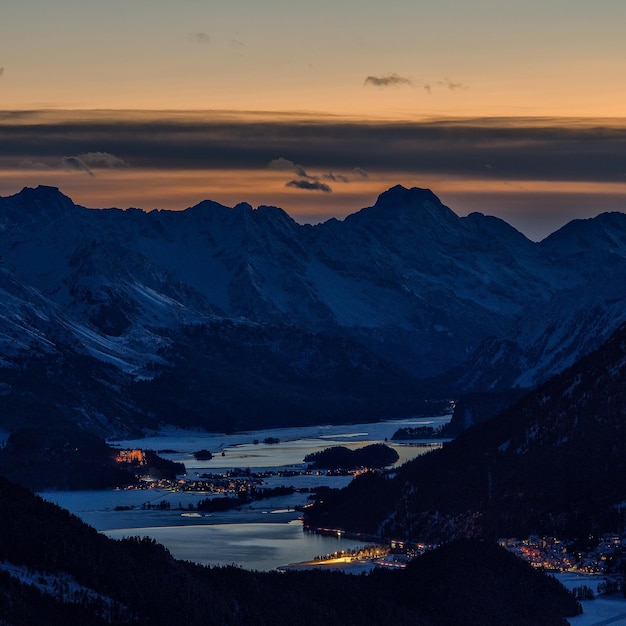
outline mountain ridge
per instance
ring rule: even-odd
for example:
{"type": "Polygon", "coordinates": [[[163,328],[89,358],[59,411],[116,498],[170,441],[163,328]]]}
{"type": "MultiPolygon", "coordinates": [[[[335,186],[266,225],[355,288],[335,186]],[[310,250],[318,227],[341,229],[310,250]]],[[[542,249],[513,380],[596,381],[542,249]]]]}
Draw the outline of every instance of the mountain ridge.
{"type": "MultiPolygon", "coordinates": [[[[185,344],[187,329],[200,326],[210,333],[228,320],[271,328],[275,340],[263,339],[265,351],[281,345],[282,370],[300,357],[287,346],[300,345],[313,352],[336,341],[338,361],[379,364],[382,380],[393,369],[405,381],[414,380],[413,400],[451,397],[462,392],[533,386],[597,346],[626,316],[626,303],[618,286],[626,274],[626,215],[618,213],[573,225],[578,234],[571,246],[569,233],[535,244],[500,219],[476,213],[461,218],[441,203],[431,190],[397,186],[381,194],[375,204],[343,219],[301,226],[280,208],[242,203],[230,208],[207,199],[183,211],[127,209],[88,209],[75,204],[57,188],[39,186],[0,200],[0,251],[5,278],[4,312],[0,316],[0,352],[6,367],[22,367],[22,353],[11,346],[22,323],[25,342],[48,347],[39,356],[81,353],[116,369],[127,391],[137,381],[155,378],[178,365],[177,346],[185,344]],[[568,342],[562,331],[568,327],[577,340],[568,342]],[[609,253],[602,248],[608,232],[612,241],[609,253]]],[[[348,398],[372,375],[356,365],[348,398]]],[[[249,368],[242,359],[232,371],[244,377],[249,368]]],[[[318,414],[319,419],[338,419],[337,410],[318,414]]],[[[319,353],[311,362],[324,363],[319,353]]],[[[311,382],[319,376],[311,369],[311,382]]]]}

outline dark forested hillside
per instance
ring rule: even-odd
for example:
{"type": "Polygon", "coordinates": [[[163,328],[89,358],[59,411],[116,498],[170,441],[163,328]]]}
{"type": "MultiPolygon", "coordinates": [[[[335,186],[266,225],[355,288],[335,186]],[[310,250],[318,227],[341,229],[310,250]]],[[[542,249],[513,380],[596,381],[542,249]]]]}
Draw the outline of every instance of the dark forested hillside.
{"type": "Polygon", "coordinates": [[[394,449],[382,443],[377,443],[353,450],[344,446],[335,446],[306,455],[304,460],[311,468],[322,469],[344,469],[367,468],[382,468],[393,464],[398,461],[399,455],[394,449]]]}
{"type": "Polygon", "coordinates": [[[359,477],[345,489],[307,511],[308,521],[313,525],[380,532],[394,537],[447,539],[460,536],[494,537],[553,532],[572,537],[599,530],[618,531],[624,527],[623,508],[615,506],[626,500],[626,486],[621,478],[626,472],[626,326],[622,326],[601,348],[523,398],[499,415],[469,429],[443,448],[420,457],[400,468],[393,479],[359,477]],[[370,511],[366,529],[357,515],[350,513],[367,508],[365,502],[381,502],[370,511]]]}
{"type": "Polygon", "coordinates": [[[155,422],[174,423],[185,426],[200,426],[214,432],[228,432],[253,428],[376,420],[382,415],[410,416],[434,407],[424,401],[429,392],[425,386],[390,362],[365,350],[354,341],[340,337],[307,332],[292,326],[274,326],[233,322],[225,320],[201,326],[191,326],[180,329],[175,347],[163,350],[160,355],[169,365],[160,367],[157,376],[131,384],[128,394],[134,405],[142,406],[155,422]]]}
{"type": "Polygon", "coordinates": [[[117,462],[116,458],[119,452],[101,439],[70,424],[58,424],[53,427],[27,427],[16,429],[0,447],[0,475],[33,490],[58,489],[105,489],[138,483],[138,475],[174,480],[177,474],[186,473],[184,465],[160,457],[151,450],[144,451],[144,461],[117,462]]]}
{"type": "Polygon", "coordinates": [[[71,514],[0,478],[0,563],[20,566],[35,578],[57,574],[64,581],[53,594],[45,594],[0,570],[0,620],[7,626],[28,626],[38,624],[137,624],[155,626],[176,624],[201,625],[262,625],[271,624],[359,626],[391,624],[425,626],[457,623],[486,626],[506,623],[512,626],[563,625],[563,617],[574,615],[579,608],[573,597],[554,581],[490,543],[459,542],[414,561],[406,571],[377,571],[369,576],[353,576],[335,572],[255,573],[236,568],[211,568],[174,560],[165,548],[148,539],[111,540],[87,526],[71,514]]]}
{"type": "Polygon", "coordinates": [[[40,428],[32,427],[18,429],[12,433],[0,451],[0,474],[32,489],[41,490],[48,488],[67,489],[101,489],[130,484],[138,481],[135,475],[114,462],[115,451],[102,440],[95,436],[78,430],[74,426],[40,428]]]}

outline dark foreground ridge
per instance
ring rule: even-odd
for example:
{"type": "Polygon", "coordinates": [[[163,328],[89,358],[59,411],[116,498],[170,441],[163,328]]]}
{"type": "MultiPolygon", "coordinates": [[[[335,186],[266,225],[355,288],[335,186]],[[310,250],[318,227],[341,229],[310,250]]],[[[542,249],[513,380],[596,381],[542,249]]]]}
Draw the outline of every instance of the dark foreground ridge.
{"type": "Polygon", "coordinates": [[[191,626],[277,624],[362,626],[369,624],[433,626],[443,624],[533,626],[563,626],[565,616],[574,616],[580,608],[573,596],[554,579],[534,569],[493,544],[470,541],[455,542],[415,560],[403,571],[375,571],[367,576],[354,576],[336,572],[319,571],[256,573],[232,567],[212,568],[175,560],[165,548],[149,539],[110,540],[62,509],[9,482],[0,477],[0,578],[0,621],[6,626],[137,624],[148,626],[183,624],[191,626]],[[30,580],[58,578],[48,594],[9,575],[6,565],[18,566],[30,580]]]}

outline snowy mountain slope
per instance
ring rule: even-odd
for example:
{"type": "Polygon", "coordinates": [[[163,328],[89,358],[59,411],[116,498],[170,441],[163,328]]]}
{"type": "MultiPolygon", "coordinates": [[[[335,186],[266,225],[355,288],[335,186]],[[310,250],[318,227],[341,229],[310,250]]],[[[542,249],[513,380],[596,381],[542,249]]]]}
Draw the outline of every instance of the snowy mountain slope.
{"type": "MultiPolygon", "coordinates": [[[[298,225],[279,208],[238,205],[232,209],[207,201],[183,212],[102,210],[91,211],[75,206],[55,188],[30,189],[0,202],[0,245],[20,280],[32,285],[103,335],[120,337],[140,329],[171,326],[212,315],[276,324],[295,324],[303,328],[344,334],[418,375],[443,370],[467,357],[486,337],[505,330],[529,302],[545,300],[557,278],[532,271],[539,262],[533,244],[501,221],[477,215],[460,219],[428,190],[393,188],[381,196],[376,204],[340,222],[334,220],[315,227],[298,225]],[[160,303],[147,303],[138,293],[151,293],[160,303]]],[[[152,337],[148,334],[146,349],[151,354],[152,337]]]]}
{"type": "Polygon", "coordinates": [[[490,338],[482,344],[476,352],[448,380],[455,379],[456,389],[461,391],[500,390],[517,386],[530,388],[569,367],[580,358],[599,347],[626,318],[626,293],[623,287],[626,283],[626,215],[619,213],[608,213],[589,220],[575,220],[537,245],[550,263],[559,266],[563,277],[562,286],[546,303],[530,306],[522,317],[503,335],[490,338]]]}
{"type": "Polygon", "coordinates": [[[4,268],[0,268],[0,351],[2,363],[10,363],[11,358],[32,351],[51,353],[55,351],[55,345],[49,336],[50,319],[54,316],[54,307],[32,288],[23,286],[15,281],[10,273],[4,268]]]}
{"type": "MultiPolygon", "coordinates": [[[[362,284],[353,307],[361,313],[356,323],[343,323],[348,328],[359,327],[359,332],[376,351],[422,376],[445,371],[467,359],[484,339],[505,334],[532,305],[543,306],[563,287],[571,283],[566,269],[556,263],[546,262],[545,256],[535,244],[501,220],[476,213],[461,219],[443,204],[428,190],[395,187],[382,194],[374,207],[364,209],[340,222],[333,220],[319,226],[315,244],[318,258],[344,280],[357,280],[362,284]],[[363,300],[372,292],[372,284],[381,291],[374,296],[375,308],[363,300]],[[363,285],[363,276],[367,276],[368,288],[363,285]]],[[[342,308],[350,299],[350,290],[341,285],[339,304],[342,308]]]]}
{"type": "Polygon", "coordinates": [[[600,297],[597,293],[591,294],[575,292],[556,296],[550,303],[521,320],[504,336],[488,338],[465,363],[444,375],[446,382],[459,393],[478,391],[500,391],[516,387],[531,388],[573,364],[579,358],[595,349],[608,338],[616,326],[626,321],[626,297],[600,297]]]}
{"type": "Polygon", "coordinates": [[[572,256],[581,254],[586,255],[592,252],[608,256],[613,255],[620,257],[626,257],[626,224],[623,213],[617,212],[608,212],[589,219],[577,219],[570,222],[541,242],[539,246],[550,254],[557,256],[566,254],[572,256]]]}

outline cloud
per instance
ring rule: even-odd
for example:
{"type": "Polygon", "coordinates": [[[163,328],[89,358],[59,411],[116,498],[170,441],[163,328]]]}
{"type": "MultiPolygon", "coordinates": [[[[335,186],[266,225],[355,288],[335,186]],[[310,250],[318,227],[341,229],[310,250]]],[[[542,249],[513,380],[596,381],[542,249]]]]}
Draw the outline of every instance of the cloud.
{"type": "Polygon", "coordinates": [[[390,73],[383,76],[367,76],[364,82],[364,86],[370,85],[378,87],[384,87],[404,85],[413,85],[413,81],[405,77],[403,77],[395,73],[390,73]]]}
{"type": "MultiPolygon", "coordinates": [[[[329,171],[320,175],[309,174],[302,166],[284,157],[280,157],[272,160],[268,163],[268,168],[280,171],[294,172],[301,178],[298,180],[293,180],[286,184],[286,186],[308,190],[319,190],[327,193],[333,191],[330,187],[324,183],[319,182],[321,177],[322,178],[336,182],[350,183],[350,178],[346,175],[329,171]]],[[[360,178],[367,178],[367,174],[359,168],[354,168],[353,173],[360,178]]]]}
{"type": "Polygon", "coordinates": [[[4,72],[4,67],[0,67],[0,78],[3,74],[4,72]]]}
{"type": "Polygon", "coordinates": [[[331,180],[337,182],[341,182],[348,183],[350,179],[346,176],[341,174],[336,174],[332,172],[327,172],[322,176],[326,179],[331,180]]]}
{"type": "MultiPolygon", "coordinates": [[[[333,181],[346,183],[350,182],[350,177],[344,174],[337,173],[330,171],[320,175],[309,174],[302,166],[284,157],[280,157],[272,160],[268,164],[268,168],[280,171],[291,172],[295,172],[300,178],[300,180],[294,181],[290,181],[287,186],[310,190],[320,190],[326,192],[332,191],[329,186],[319,182],[321,178],[333,181]]],[[[367,173],[359,168],[354,168],[351,173],[360,178],[368,178],[367,173]]]]}
{"type": "Polygon", "coordinates": [[[207,33],[203,32],[197,32],[189,35],[189,40],[193,43],[203,44],[207,44],[211,42],[211,38],[207,33]]]}
{"type": "Polygon", "coordinates": [[[82,171],[94,177],[95,175],[92,169],[105,168],[111,169],[116,168],[123,168],[128,166],[123,160],[108,152],[89,152],[83,153],[76,156],[65,156],[61,158],[60,163],[61,168],[66,171],[82,171]]]}
{"type": "Polygon", "coordinates": [[[293,180],[288,182],[285,186],[290,188],[294,188],[303,190],[314,191],[321,191],[325,193],[329,193],[333,190],[326,184],[317,180],[293,180]]]}
{"type": "Polygon", "coordinates": [[[445,80],[439,82],[438,84],[443,86],[452,91],[460,89],[467,90],[469,87],[460,82],[454,82],[447,78],[443,79],[445,80]]]}
{"type": "Polygon", "coordinates": [[[97,168],[107,168],[111,169],[116,168],[124,168],[129,166],[121,159],[112,154],[105,152],[87,152],[89,153],[79,154],[76,158],[80,159],[82,162],[90,167],[97,168]]]}
{"type": "Polygon", "coordinates": [[[308,174],[302,166],[282,157],[278,157],[280,158],[271,160],[268,164],[268,168],[283,171],[292,171],[302,178],[317,180],[317,177],[308,174]]]}
{"type": "Polygon", "coordinates": [[[81,171],[85,172],[92,177],[96,176],[95,175],[90,168],[81,158],[74,156],[65,156],[61,158],[61,166],[64,170],[69,172],[74,171],[81,171]]]}
{"type": "Polygon", "coordinates": [[[382,76],[368,76],[364,82],[365,86],[369,85],[377,87],[385,87],[407,85],[416,87],[421,86],[428,94],[432,93],[433,85],[445,88],[451,91],[462,90],[467,90],[469,87],[460,82],[453,81],[447,77],[434,83],[426,82],[419,80],[413,80],[399,75],[395,73],[390,73],[382,76]]]}
{"type": "Polygon", "coordinates": [[[295,163],[289,160],[282,157],[271,160],[268,164],[268,168],[283,171],[295,171],[295,163]]]}
{"type": "Polygon", "coordinates": [[[56,157],[53,161],[46,162],[41,160],[36,160],[29,158],[22,159],[18,161],[18,165],[21,169],[36,170],[56,170],[61,169],[67,172],[85,172],[91,176],[95,176],[93,169],[104,168],[111,169],[128,167],[128,165],[121,159],[112,154],[105,152],[89,152],[71,156],[56,157]]]}
{"type": "Polygon", "coordinates": [[[39,161],[34,161],[27,159],[18,162],[18,166],[22,169],[33,170],[39,170],[39,171],[51,169],[49,165],[43,162],[39,161]]]}

